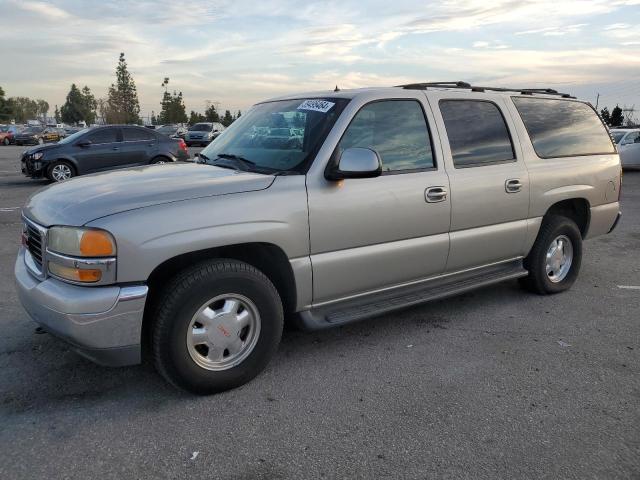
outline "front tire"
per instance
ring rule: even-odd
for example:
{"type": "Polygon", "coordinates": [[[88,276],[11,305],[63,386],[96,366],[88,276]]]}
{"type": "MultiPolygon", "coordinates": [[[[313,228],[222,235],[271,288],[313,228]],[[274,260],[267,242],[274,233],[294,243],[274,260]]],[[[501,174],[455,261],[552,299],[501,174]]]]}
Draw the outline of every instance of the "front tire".
{"type": "Polygon", "coordinates": [[[43,138],[38,138],[37,142],[39,145],[43,145],[45,142],[43,138]]]}
{"type": "Polygon", "coordinates": [[[520,280],[522,286],[531,291],[543,295],[558,293],[570,289],[577,278],[580,269],[582,257],[582,237],[579,229],[575,222],[567,217],[552,214],[544,219],[536,240],[531,251],[524,261],[525,268],[529,271],[529,275],[520,280]]]}
{"type": "Polygon", "coordinates": [[[9,146],[10,145],[10,141],[8,137],[7,139],[6,136],[3,140],[3,144],[6,146],[9,146]]]}
{"type": "Polygon", "coordinates": [[[171,384],[197,394],[211,394],[237,387],[249,381],[261,372],[266,366],[278,347],[283,329],[283,306],[277,291],[269,279],[261,272],[252,266],[241,261],[220,259],[203,262],[181,273],[170,282],[163,291],[163,298],[156,304],[153,331],[153,355],[156,368],[171,384]]]}
{"type": "Polygon", "coordinates": [[[52,181],[57,182],[61,182],[69,179],[77,175],[75,169],[71,163],[64,161],[56,161],[48,168],[47,173],[47,177],[52,181]]]}

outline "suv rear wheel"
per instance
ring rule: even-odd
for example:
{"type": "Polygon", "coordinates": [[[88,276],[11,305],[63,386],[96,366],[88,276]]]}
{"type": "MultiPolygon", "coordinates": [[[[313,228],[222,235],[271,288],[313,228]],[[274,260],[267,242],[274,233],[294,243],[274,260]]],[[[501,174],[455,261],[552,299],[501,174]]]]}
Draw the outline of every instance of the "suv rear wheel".
{"type": "Polygon", "coordinates": [[[165,296],[156,306],[153,332],[153,356],[157,370],[173,385],[195,393],[206,394],[219,392],[239,386],[249,381],[264,369],[275,352],[281,337],[283,325],[283,307],[277,291],[269,279],[261,272],[252,266],[240,261],[220,259],[201,263],[179,274],[164,290],[165,296]]]}
{"type": "Polygon", "coordinates": [[[552,215],[544,219],[537,238],[531,251],[524,261],[525,268],[529,271],[529,275],[521,280],[521,284],[530,291],[541,294],[550,294],[562,292],[570,288],[576,280],[581,266],[582,250],[582,239],[580,231],[574,221],[564,216],[552,215]]]}

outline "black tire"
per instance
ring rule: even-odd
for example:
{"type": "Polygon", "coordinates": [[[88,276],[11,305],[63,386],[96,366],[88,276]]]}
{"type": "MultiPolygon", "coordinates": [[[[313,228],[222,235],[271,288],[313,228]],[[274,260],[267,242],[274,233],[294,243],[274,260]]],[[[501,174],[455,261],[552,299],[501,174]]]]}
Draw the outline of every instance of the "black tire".
{"type": "Polygon", "coordinates": [[[575,222],[567,217],[556,215],[551,215],[544,218],[538,235],[531,251],[524,261],[524,266],[529,272],[528,276],[520,279],[521,285],[528,290],[541,295],[553,294],[568,290],[576,280],[581,266],[582,254],[582,237],[579,229],[575,222]],[[546,270],[547,253],[553,241],[560,236],[565,236],[570,240],[573,253],[570,269],[563,279],[556,282],[552,282],[546,270]]]}
{"type": "Polygon", "coordinates": [[[6,146],[9,146],[10,145],[10,141],[8,137],[7,139],[6,136],[3,140],[3,144],[6,146]]]}
{"type": "Polygon", "coordinates": [[[63,165],[67,166],[70,170],[71,174],[70,178],[77,176],[77,172],[73,164],[67,161],[63,160],[58,160],[49,165],[46,171],[46,176],[50,181],[55,182],[59,182],[53,176],[53,169],[58,165],[63,165]]]}
{"type": "Polygon", "coordinates": [[[281,338],[284,319],[282,303],[278,293],[270,280],[261,272],[247,263],[228,259],[219,259],[202,262],[178,274],[163,290],[155,307],[152,341],[153,358],[157,370],[166,380],[175,386],[197,394],[211,394],[234,388],[247,383],[264,369],[276,351],[281,338]],[[191,320],[200,307],[214,297],[231,293],[245,296],[256,305],[260,319],[260,331],[255,346],[242,362],[225,370],[212,371],[198,365],[190,355],[187,345],[187,334],[191,320]]]}
{"type": "Polygon", "coordinates": [[[38,138],[37,143],[39,145],[43,145],[45,142],[46,141],[42,138],[38,138]]]}

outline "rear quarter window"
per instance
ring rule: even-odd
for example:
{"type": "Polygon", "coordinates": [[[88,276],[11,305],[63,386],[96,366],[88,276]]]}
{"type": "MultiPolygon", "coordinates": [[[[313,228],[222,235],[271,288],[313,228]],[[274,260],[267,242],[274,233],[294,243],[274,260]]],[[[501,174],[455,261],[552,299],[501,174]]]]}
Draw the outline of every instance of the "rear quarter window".
{"type": "Polygon", "coordinates": [[[608,132],[597,114],[589,105],[577,101],[553,99],[513,97],[513,101],[526,128],[536,153],[541,158],[550,158],[615,153],[615,149],[608,132]]]}

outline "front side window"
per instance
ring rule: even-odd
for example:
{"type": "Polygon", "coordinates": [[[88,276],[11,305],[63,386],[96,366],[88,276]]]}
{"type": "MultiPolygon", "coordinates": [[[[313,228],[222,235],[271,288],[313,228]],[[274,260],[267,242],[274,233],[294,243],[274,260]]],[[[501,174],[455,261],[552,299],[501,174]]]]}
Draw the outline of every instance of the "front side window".
{"type": "Polygon", "coordinates": [[[497,105],[489,101],[475,100],[441,100],[440,109],[444,121],[455,168],[478,166],[509,161],[515,161],[515,154],[507,126],[503,116],[497,105]]]}
{"type": "Polygon", "coordinates": [[[117,134],[116,129],[112,128],[108,128],[104,129],[101,129],[88,135],[86,139],[90,141],[94,144],[101,144],[112,143],[117,142],[117,134]]]}
{"type": "Polygon", "coordinates": [[[201,157],[208,163],[219,163],[221,158],[234,162],[228,157],[240,157],[245,160],[243,166],[250,165],[252,170],[267,173],[281,171],[303,172],[349,100],[336,98],[325,99],[301,99],[267,102],[256,105],[229,126],[211,143],[201,153],[201,157]]]}
{"type": "Polygon", "coordinates": [[[537,155],[542,158],[615,153],[614,147],[607,131],[597,114],[589,105],[578,101],[541,98],[530,98],[514,97],[513,101],[528,132],[537,155]]]}
{"type": "Polygon", "coordinates": [[[428,127],[422,108],[416,100],[390,100],[374,102],[365,106],[357,113],[340,141],[339,148],[340,153],[349,148],[367,148],[377,151],[382,161],[383,172],[403,171],[430,168],[435,166],[428,127]]]}

